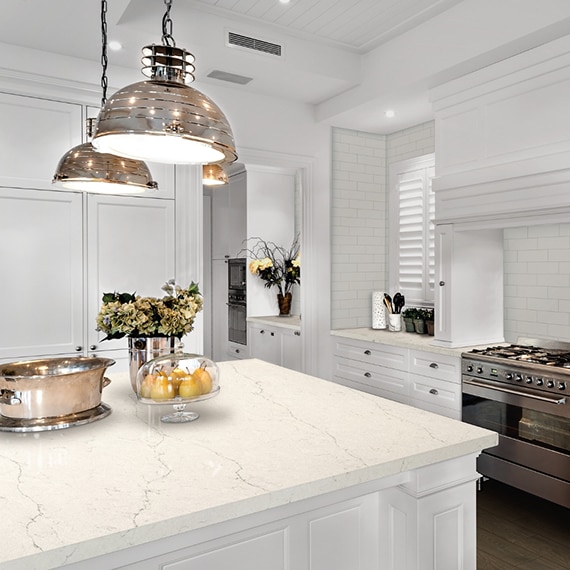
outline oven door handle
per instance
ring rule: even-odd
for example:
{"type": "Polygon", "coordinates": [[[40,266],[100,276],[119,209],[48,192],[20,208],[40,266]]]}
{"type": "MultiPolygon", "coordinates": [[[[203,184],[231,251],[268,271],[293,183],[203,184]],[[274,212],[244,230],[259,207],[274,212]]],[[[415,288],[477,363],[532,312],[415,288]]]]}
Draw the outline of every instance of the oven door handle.
{"type": "Polygon", "coordinates": [[[532,394],[527,391],[511,389],[500,386],[494,383],[476,379],[472,380],[463,379],[464,383],[484,388],[515,395],[522,396],[558,405],[562,405],[566,404],[566,397],[559,398],[532,394]]]}

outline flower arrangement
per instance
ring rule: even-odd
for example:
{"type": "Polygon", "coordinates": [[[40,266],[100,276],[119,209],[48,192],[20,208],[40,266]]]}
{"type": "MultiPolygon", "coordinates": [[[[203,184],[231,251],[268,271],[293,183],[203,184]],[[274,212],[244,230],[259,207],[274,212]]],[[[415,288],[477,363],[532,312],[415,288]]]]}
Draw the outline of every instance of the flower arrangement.
{"type": "Polygon", "coordinates": [[[162,299],[150,297],[142,297],[127,293],[104,293],[103,298],[103,303],[96,320],[98,330],[106,333],[104,340],[121,338],[125,336],[138,337],[175,337],[180,338],[193,330],[193,325],[196,314],[202,309],[203,300],[196,283],[192,282],[187,289],[183,289],[177,285],[174,280],[169,280],[161,289],[167,293],[162,299]]]}
{"type": "Polygon", "coordinates": [[[278,288],[280,294],[284,296],[290,293],[294,284],[300,284],[300,249],[297,236],[294,240],[290,248],[286,249],[277,245],[273,242],[268,242],[258,237],[250,238],[250,240],[256,240],[252,247],[245,250],[253,259],[249,264],[249,269],[252,274],[257,276],[265,282],[265,287],[270,288],[274,286],[278,288]]]}

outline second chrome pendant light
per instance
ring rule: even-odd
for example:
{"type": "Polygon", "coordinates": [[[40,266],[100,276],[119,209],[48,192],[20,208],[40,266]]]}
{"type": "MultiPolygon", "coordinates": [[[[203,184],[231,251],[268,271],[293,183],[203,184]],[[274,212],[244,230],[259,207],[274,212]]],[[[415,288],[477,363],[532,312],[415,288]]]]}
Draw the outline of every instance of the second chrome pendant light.
{"type": "MultiPolygon", "coordinates": [[[[152,180],[150,171],[144,161],[122,157],[107,153],[97,151],[90,141],[70,149],[59,161],[52,183],[57,184],[68,190],[77,190],[91,193],[112,194],[136,194],[157,189],[157,183],[152,180]]],[[[107,4],[106,0],[101,1],[101,11],[102,49],[101,57],[102,69],[101,85],[102,89],[102,108],[106,102],[107,80],[106,72],[108,63],[107,56],[107,26],[106,22],[107,4]]],[[[88,119],[86,126],[86,135],[89,140],[92,136],[95,119],[88,119]]]]}

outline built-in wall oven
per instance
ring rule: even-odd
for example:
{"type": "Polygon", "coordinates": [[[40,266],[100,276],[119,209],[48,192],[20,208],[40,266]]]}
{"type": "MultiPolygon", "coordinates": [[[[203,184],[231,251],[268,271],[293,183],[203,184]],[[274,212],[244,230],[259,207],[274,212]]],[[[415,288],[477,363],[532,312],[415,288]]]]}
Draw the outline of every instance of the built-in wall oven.
{"type": "Polygon", "coordinates": [[[246,278],[246,258],[235,258],[228,260],[228,341],[246,345],[247,343],[247,301],[246,278]]]}
{"type": "Polygon", "coordinates": [[[478,471],[483,475],[503,482],[566,507],[570,508],[570,400],[570,345],[519,338],[519,344],[490,347],[462,353],[463,421],[499,432],[499,445],[484,451],[478,458],[478,471]]]}

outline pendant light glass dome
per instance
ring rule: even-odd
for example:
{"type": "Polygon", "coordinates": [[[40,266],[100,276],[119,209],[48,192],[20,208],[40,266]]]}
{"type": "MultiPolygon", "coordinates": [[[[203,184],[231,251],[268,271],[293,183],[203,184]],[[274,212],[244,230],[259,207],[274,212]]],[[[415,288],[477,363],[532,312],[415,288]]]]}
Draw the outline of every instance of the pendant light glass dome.
{"type": "Polygon", "coordinates": [[[163,45],[150,45],[143,48],[143,74],[151,79],[130,85],[119,90],[106,103],[99,115],[93,142],[97,150],[127,157],[173,164],[206,164],[220,162],[232,163],[237,159],[233,134],[227,118],[216,104],[202,93],[185,84],[194,80],[194,56],[183,49],[176,47],[170,31],[172,23],[169,16],[172,0],[165,0],[167,11],[163,18],[163,45]]]}
{"type": "Polygon", "coordinates": [[[210,186],[218,186],[228,184],[228,177],[226,173],[222,167],[218,164],[211,164],[207,165],[203,165],[203,185],[210,186]]]}
{"type": "MultiPolygon", "coordinates": [[[[159,187],[153,180],[149,169],[144,162],[107,153],[98,152],[93,146],[91,142],[86,142],[71,149],[62,157],[57,166],[52,182],[68,190],[77,190],[91,193],[108,194],[136,194],[151,190],[155,190],[159,187]]],[[[107,7],[107,0],[102,0],[101,5],[102,53],[101,57],[102,69],[101,85],[103,90],[102,97],[102,106],[106,100],[107,77],[106,72],[108,62],[107,57],[106,17],[107,7]]],[[[93,135],[94,118],[86,121],[86,134],[89,139],[93,135]]]]}

